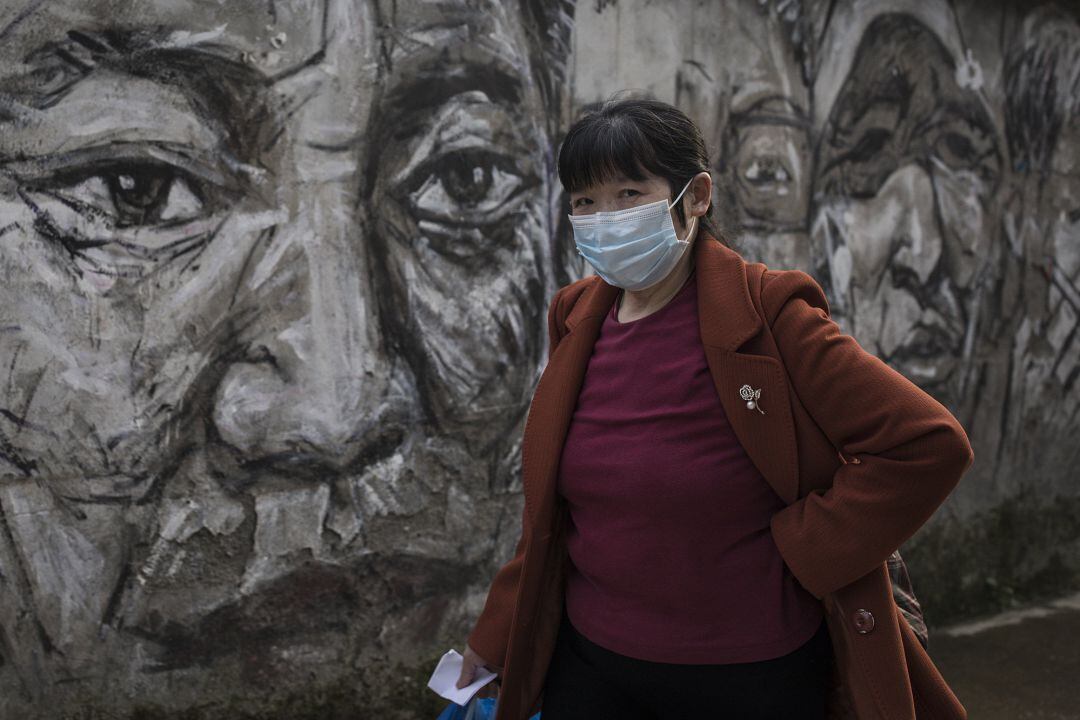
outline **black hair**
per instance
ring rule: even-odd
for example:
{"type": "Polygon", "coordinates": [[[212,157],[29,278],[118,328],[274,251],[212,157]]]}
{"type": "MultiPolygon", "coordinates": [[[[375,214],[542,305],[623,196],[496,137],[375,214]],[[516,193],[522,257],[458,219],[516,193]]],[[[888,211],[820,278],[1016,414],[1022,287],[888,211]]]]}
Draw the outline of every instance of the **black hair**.
{"type": "MultiPolygon", "coordinates": [[[[695,175],[711,167],[702,133],[688,116],[674,106],[652,99],[637,98],[623,99],[613,98],[588,111],[573,124],[562,143],[558,159],[558,172],[560,180],[567,193],[575,192],[621,175],[636,181],[644,181],[648,172],[666,180],[672,197],[695,175]]],[[[713,206],[711,202],[700,224],[714,237],[721,237],[712,221],[713,206]]],[[[680,223],[687,224],[681,202],[676,208],[680,223]]]]}

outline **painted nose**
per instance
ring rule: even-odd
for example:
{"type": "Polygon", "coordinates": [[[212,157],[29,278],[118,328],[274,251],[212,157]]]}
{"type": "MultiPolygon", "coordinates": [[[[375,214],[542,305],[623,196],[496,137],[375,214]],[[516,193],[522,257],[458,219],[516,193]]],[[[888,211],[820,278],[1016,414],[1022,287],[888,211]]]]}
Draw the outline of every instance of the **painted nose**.
{"type": "Polygon", "coordinates": [[[894,251],[890,264],[910,271],[918,280],[920,286],[925,285],[934,269],[940,261],[943,247],[942,235],[936,215],[937,207],[932,179],[925,169],[913,164],[899,169],[888,179],[879,192],[879,197],[893,199],[892,206],[898,210],[895,224],[892,229],[892,243],[894,251]]]}
{"type": "Polygon", "coordinates": [[[389,374],[381,337],[364,257],[340,230],[321,235],[295,230],[292,237],[276,236],[272,242],[285,245],[269,248],[258,266],[247,278],[251,286],[247,302],[257,303],[257,330],[243,343],[248,352],[230,367],[219,384],[214,403],[213,420],[221,439],[238,449],[248,461],[270,462],[293,466],[345,468],[374,443],[385,443],[389,374]]]}

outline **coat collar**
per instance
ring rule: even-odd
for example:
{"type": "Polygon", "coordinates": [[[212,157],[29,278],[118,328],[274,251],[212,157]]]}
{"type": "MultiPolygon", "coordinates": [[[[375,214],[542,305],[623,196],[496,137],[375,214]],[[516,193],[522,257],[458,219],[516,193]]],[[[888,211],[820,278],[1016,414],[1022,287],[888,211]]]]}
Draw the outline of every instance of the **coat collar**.
{"type": "MultiPolygon", "coordinates": [[[[703,233],[695,243],[694,248],[698,290],[699,325],[703,344],[733,351],[760,331],[761,320],[752,303],[748,288],[745,261],[739,254],[725,246],[709,234],[703,233]]],[[[585,318],[603,317],[609,312],[620,290],[594,275],[592,284],[585,290],[564,322],[571,333],[585,318]]]]}

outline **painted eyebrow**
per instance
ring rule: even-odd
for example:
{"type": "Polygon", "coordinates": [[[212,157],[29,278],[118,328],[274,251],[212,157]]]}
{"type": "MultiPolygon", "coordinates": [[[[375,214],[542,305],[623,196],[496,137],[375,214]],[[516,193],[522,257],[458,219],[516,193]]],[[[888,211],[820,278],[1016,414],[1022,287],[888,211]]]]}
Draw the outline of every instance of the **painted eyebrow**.
{"type": "MultiPolygon", "coordinates": [[[[270,111],[270,86],[277,80],[242,62],[239,51],[224,44],[207,42],[181,46],[162,45],[163,36],[159,32],[109,30],[92,33],[71,29],[63,40],[46,42],[27,55],[24,62],[31,68],[27,73],[0,81],[0,122],[14,104],[44,111],[60,102],[80,83],[90,80],[97,70],[106,70],[170,87],[179,87],[191,100],[194,110],[225,130],[227,140],[239,156],[249,158],[258,153],[256,137],[277,137],[278,115],[270,111]]],[[[321,59],[320,50],[304,64],[321,59]]]]}
{"type": "Polygon", "coordinates": [[[39,107],[47,107],[62,98],[68,89],[89,76],[98,68],[109,69],[160,82],[162,79],[136,65],[132,61],[152,60],[154,66],[170,73],[171,82],[194,74],[193,69],[203,65],[209,66],[204,75],[220,83],[224,79],[218,71],[227,71],[229,79],[242,78],[253,87],[269,84],[269,78],[257,69],[241,63],[238,50],[219,43],[205,42],[179,46],[166,44],[164,35],[158,32],[108,30],[97,32],[69,30],[64,39],[46,42],[26,55],[23,62],[38,72],[47,70],[55,74],[39,107]]]}
{"type": "MultiPolygon", "coordinates": [[[[521,103],[524,95],[524,79],[507,66],[505,59],[492,55],[462,58],[460,63],[447,64],[445,52],[449,52],[452,57],[455,46],[451,46],[448,50],[441,50],[437,53],[424,51],[419,59],[404,63],[395,80],[391,81],[386,98],[390,105],[401,108],[438,106],[459,93],[477,90],[484,91],[493,102],[514,107],[521,103]]],[[[459,48],[467,43],[455,43],[459,48]]]]}

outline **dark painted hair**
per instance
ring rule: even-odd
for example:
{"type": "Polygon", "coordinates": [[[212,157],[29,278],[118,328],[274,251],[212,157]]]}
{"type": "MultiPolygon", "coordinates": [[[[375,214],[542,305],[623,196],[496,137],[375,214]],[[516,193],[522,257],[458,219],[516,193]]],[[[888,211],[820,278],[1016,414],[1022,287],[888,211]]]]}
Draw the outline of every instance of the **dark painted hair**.
{"type": "Polygon", "coordinates": [[[1006,133],[1014,169],[1023,172],[1045,172],[1049,169],[1060,132],[1072,116],[1080,115],[1080,23],[1058,6],[1050,5],[1039,8],[1028,15],[1006,58],[1004,73],[1006,94],[1005,111],[1006,133]]]}
{"type": "MultiPolygon", "coordinates": [[[[672,199],[696,173],[709,170],[710,164],[703,136],[692,120],[676,107],[653,99],[620,99],[614,98],[587,112],[572,125],[563,141],[558,157],[558,172],[560,180],[567,193],[576,192],[619,175],[641,182],[649,172],[667,181],[672,199]]],[[[720,237],[712,220],[713,207],[711,203],[700,224],[713,236],[720,237]]],[[[681,202],[676,209],[680,222],[687,224],[681,202]]]]}
{"type": "Polygon", "coordinates": [[[547,128],[553,141],[563,124],[563,119],[559,117],[567,82],[568,62],[571,52],[571,39],[576,0],[519,0],[523,16],[523,26],[529,51],[533,78],[539,88],[544,106],[547,110],[547,128]]]}

